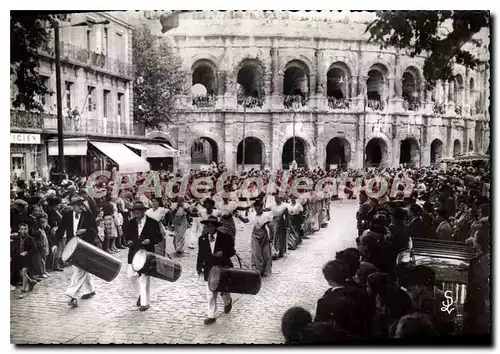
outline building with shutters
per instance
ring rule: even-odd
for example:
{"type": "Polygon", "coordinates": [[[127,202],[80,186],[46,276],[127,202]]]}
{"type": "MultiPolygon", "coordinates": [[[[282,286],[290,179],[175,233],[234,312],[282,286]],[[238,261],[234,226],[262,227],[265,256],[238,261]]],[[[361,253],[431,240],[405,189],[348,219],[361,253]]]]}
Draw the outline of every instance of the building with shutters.
{"type": "MultiPolygon", "coordinates": [[[[246,143],[245,167],[260,167],[272,169],[287,168],[293,159],[295,144],[295,158],[299,166],[329,167],[397,166],[401,164],[428,165],[437,162],[440,158],[463,154],[481,154],[487,151],[489,144],[489,52],[479,52],[481,64],[472,71],[455,64],[455,81],[448,83],[440,82],[432,93],[424,90],[423,57],[412,58],[393,48],[381,49],[379,45],[367,42],[366,27],[375,14],[363,12],[198,11],[179,15],[179,27],[162,35],[162,39],[172,45],[183,60],[184,69],[189,86],[200,84],[206,88],[206,94],[195,96],[191,94],[178,99],[182,114],[168,128],[147,132],[148,137],[163,137],[180,152],[179,167],[185,169],[223,160],[230,168],[237,169],[243,162],[243,137],[246,143]]],[[[149,24],[154,33],[162,34],[159,13],[142,13],[141,21],[149,24]]],[[[489,33],[480,33],[481,40],[488,41],[489,33]]]]}
{"type": "MultiPolygon", "coordinates": [[[[72,14],[69,22],[60,24],[61,82],[64,124],[64,149],[66,169],[70,175],[87,175],[96,170],[117,167],[120,171],[129,172],[136,169],[149,170],[150,165],[173,168],[173,149],[163,146],[163,142],[155,143],[144,136],[144,129],[133,122],[133,93],[132,34],[133,28],[119,12],[114,13],[84,13],[72,14]],[[99,23],[106,20],[110,23],[79,27],[70,26],[87,21],[99,23]],[[148,144],[153,147],[148,150],[148,144]]],[[[56,81],[54,41],[39,49],[39,72],[46,85],[54,94],[38,98],[45,109],[45,113],[38,114],[18,109],[11,109],[11,172],[19,177],[26,179],[31,171],[37,170],[41,176],[47,177],[51,167],[58,158],[57,133],[56,81]]],[[[17,87],[13,83],[14,78],[11,77],[11,99],[15,97],[17,87]]]]}

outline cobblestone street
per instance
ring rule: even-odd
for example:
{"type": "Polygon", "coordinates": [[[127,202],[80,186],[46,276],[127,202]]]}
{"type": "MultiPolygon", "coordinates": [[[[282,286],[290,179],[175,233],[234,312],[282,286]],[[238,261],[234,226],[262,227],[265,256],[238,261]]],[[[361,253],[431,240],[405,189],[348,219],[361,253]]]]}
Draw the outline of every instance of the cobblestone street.
{"type": "MultiPolygon", "coordinates": [[[[15,344],[59,343],[70,344],[124,343],[131,344],[194,344],[198,343],[257,344],[281,343],[283,339],[280,331],[281,315],[291,306],[301,306],[314,313],[317,300],[328,287],[320,271],[323,264],[334,257],[336,251],[353,246],[356,233],[355,213],[357,208],[357,201],[345,201],[342,206],[337,202],[333,202],[331,208],[332,219],[327,229],[323,229],[306,239],[298,249],[287,253],[286,257],[273,263],[273,275],[263,279],[261,291],[256,295],[233,294],[233,308],[230,314],[223,314],[223,305],[220,296],[216,323],[207,327],[203,324],[206,308],[206,284],[195,274],[196,250],[192,250],[178,259],[183,265],[183,274],[177,282],[173,283],[151,278],[151,309],[145,312],[139,312],[136,306],[136,299],[126,275],[126,249],[116,256],[124,263],[120,274],[113,282],[108,283],[93,277],[96,295],[92,300],[79,300],[79,307],[72,309],[67,306],[68,299],[64,294],[70,279],[70,267],[59,273],[51,273],[52,277],[44,280],[25,299],[18,299],[16,293],[11,292],[11,342],[15,344]]],[[[244,233],[238,230],[236,249],[246,267],[250,265],[250,227],[246,227],[244,233]]],[[[169,239],[168,251],[172,253],[172,243],[169,239]]]]}

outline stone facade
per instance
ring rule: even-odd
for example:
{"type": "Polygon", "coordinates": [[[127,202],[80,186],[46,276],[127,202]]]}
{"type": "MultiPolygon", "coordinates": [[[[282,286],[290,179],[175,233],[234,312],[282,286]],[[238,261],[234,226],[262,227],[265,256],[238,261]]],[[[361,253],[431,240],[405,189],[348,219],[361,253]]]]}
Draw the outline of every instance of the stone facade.
{"type": "MultiPolygon", "coordinates": [[[[163,40],[168,41],[182,58],[188,86],[201,82],[207,89],[207,95],[200,99],[189,95],[179,98],[182,113],[174,124],[162,130],[149,132],[149,137],[163,137],[181,152],[177,167],[185,170],[190,167],[192,145],[204,137],[216,151],[217,159],[236,169],[238,150],[244,135],[260,140],[262,168],[278,169],[290,162],[290,143],[283,153],[287,140],[296,137],[296,153],[304,158],[299,163],[313,168],[339,163],[354,168],[366,166],[396,166],[402,163],[426,166],[440,158],[453,155],[457,140],[460,147],[455,153],[484,153],[489,145],[489,79],[488,54],[483,55],[484,62],[474,71],[455,66],[456,78],[453,83],[440,83],[434,92],[425,92],[422,70],[423,57],[411,58],[391,48],[381,50],[379,46],[367,42],[366,27],[374,14],[368,13],[304,13],[249,11],[206,12],[181,14],[179,27],[164,35],[163,40]],[[250,104],[242,100],[252,96],[250,104]],[[336,137],[335,144],[328,144],[336,137]]],[[[250,153],[260,153],[254,149],[250,153]]]]}

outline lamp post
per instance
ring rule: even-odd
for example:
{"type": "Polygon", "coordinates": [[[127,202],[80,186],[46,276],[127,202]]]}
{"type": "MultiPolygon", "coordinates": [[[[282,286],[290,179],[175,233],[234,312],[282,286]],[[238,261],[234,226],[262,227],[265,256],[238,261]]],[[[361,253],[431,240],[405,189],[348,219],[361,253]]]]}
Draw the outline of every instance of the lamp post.
{"type": "Polygon", "coordinates": [[[245,170],[245,164],[246,144],[246,112],[247,100],[247,96],[245,96],[244,98],[244,102],[243,121],[243,138],[242,145],[243,143],[242,150],[242,172],[246,171],[245,170]]]}
{"type": "Polygon", "coordinates": [[[64,147],[63,141],[64,140],[62,106],[61,77],[61,71],[60,64],[61,66],[60,51],[60,28],[69,27],[84,27],[82,26],[90,27],[99,24],[107,24],[111,23],[107,20],[98,22],[91,20],[87,20],[87,21],[63,27],[59,26],[59,22],[55,21],[53,25],[54,33],[55,57],[56,85],[56,96],[57,118],[58,144],[59,170],[60,176],[62,179],[65,174],[64,147]]]}

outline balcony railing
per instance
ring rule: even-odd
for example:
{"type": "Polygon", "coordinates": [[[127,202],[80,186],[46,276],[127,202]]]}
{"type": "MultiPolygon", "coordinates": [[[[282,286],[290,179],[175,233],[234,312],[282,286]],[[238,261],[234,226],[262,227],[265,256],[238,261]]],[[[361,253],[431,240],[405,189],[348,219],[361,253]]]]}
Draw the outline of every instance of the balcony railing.
{"type": "MultiPolygon", "coordinates": [[[[136,136],[145,136],[144,126],[136,124],[130,127],[125,123],[111,121],[105,122],[99,119],[86,119],[82,118],[78,119],[73,118],[63,117],[63,129],[65,133],[76,133],[99,134],[113,135],[136,136]]],[[[11,110],[11,128],[24,129],[36,129],[57,132],[57,116],[45,113],[41,114],[37,114],[29,112],[16,110],[11,110]]]]}
{"type": "Polygon", "coordinates": [[[266,99],[263,96],[262,98],[254,97],[249,96],[237,95],[237,104],[241,106],[246,106],[246,108],[253,108],[257,107],[262,108],[266,99]]]}
{"type": "Polygon", "coordinates": [[[194,107],[201,108],[208,108],[215,107],[217,100],[217,96],[213,95],[203,95],[205,96],[201,96],[193,97],[192,104],[194,107]]]}
{"type": "Polygon", "coordinates": [[[455,113],[458,115],[462,115],[463,110],[461,105],[456,105],[455,108],[455,113]]]}
{"type": "Polygon", "coordinates": [[[350,101],[349,99],[330,97],[328,97],[328,107],[331,109],[349,109],[350,105],[350,101]]]}
{"type": "Polygon", "coordinates": [[[367,106],[373,110],[378,111],[383,111],[384,109],[384,102],[379,100],[368,99],[367,102],[367,106]]]}
{"type": "Polygon", "coordinates": [[[405,99],[404,101],[403,99],[403,108],[407,111],[418,111],[420,107],[420,103],[417,101],[409,101],[405,99]]]}
{"type": "Polygon", "coordinates": [[[283,105],[285,109],[290,109],[298,107],[302,107],[306,105],[307,103],[307,99],[305,96],[299,95],[287,95],[283,96],[283,105]]]}
{"type": "Polygon", "coordinates": [[[445,107],[443,103],[437,103],[436,101],[433,105],[433,109],[432,109],[434,114],[445,114],[446,111],[445,107]]]}
{"type": "MultiPolygon", "coordinates": [[[[61,60],[71,60],[86,65],[103,69],[110,72],[129,77],[133,77],[134,73],[134,66],[119,60],[110,57],[102,53],[93,52],[81,47],[76,46],[68,43],[61,42],[61,60]]],[[[46,43],[40,47],[39,50],[51,56],[55,56],[53,43],[46,43]]]]}

